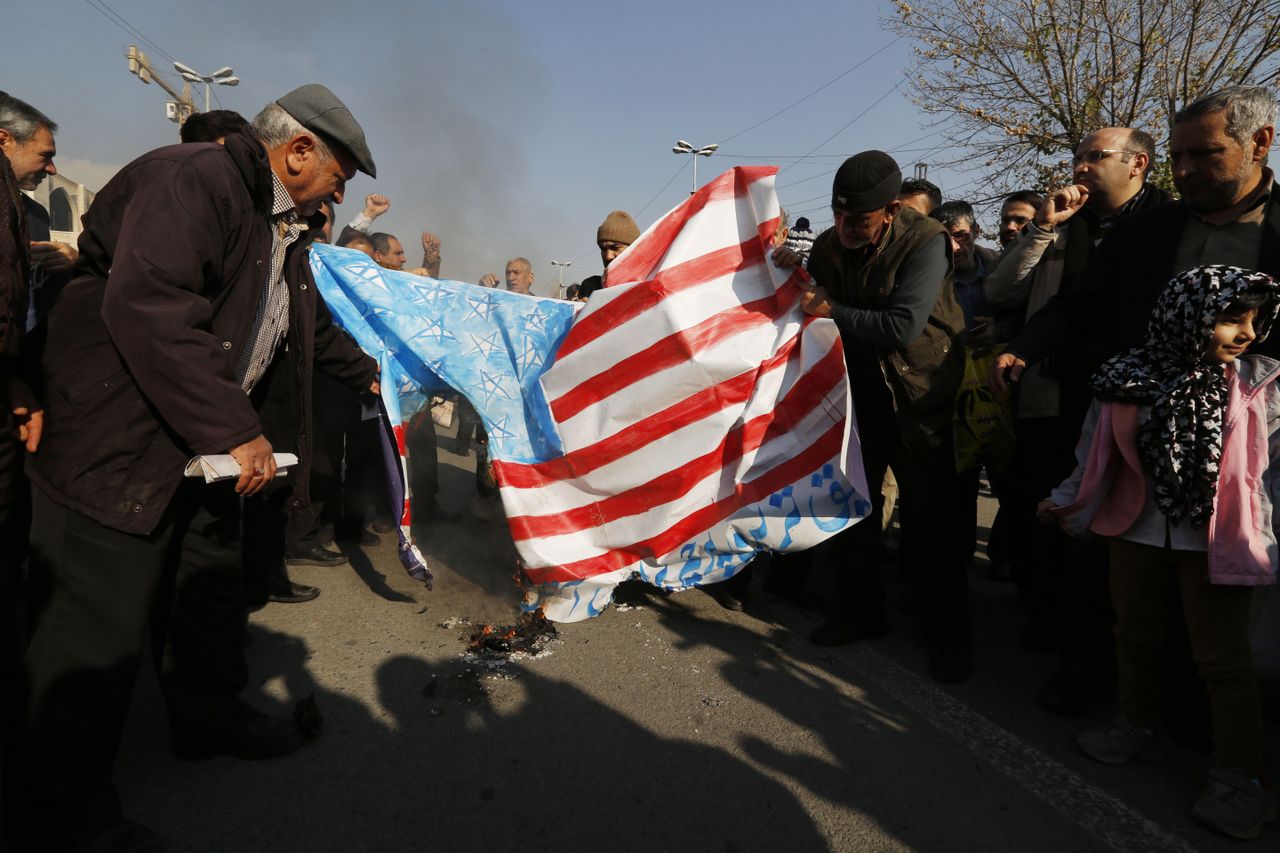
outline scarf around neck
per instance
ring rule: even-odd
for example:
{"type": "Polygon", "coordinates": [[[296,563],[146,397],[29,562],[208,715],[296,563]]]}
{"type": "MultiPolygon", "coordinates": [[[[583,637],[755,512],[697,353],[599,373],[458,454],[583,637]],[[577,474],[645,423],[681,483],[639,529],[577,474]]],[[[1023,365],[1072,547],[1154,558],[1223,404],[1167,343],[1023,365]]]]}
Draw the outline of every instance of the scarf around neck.
{"type": "Polygon", "coordinates": [[[1156,502],[1163,515],[1176,525],[1187,519],[1194,528],[1204,528],[1212,515],[1222,451],[1222,431],[1229,395],[1227,364],[1206,361],[1205,354],[1221,312],[1245,293],[1263,291],[1271,298],[1259,309],[1254,323],[1257,344],[1264,340],[1280,309],[1280,286],[1269,275],[1228,266],[1215,265],[1194,268],[1176,276],[1164,288],[1151,315],[1144,343],[1107,360],[1091,380],[1098,399],[1151,405],[1150,416],[1138,431],[1138,449],[1145,472],[1153,482],[1156,502]]]}

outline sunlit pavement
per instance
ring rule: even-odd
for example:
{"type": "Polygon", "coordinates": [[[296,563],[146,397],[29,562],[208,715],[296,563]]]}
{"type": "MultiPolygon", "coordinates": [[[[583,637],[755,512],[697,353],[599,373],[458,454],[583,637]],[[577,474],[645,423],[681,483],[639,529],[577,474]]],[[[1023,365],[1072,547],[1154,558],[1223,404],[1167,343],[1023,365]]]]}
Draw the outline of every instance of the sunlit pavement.
{"type": "MultiPolygon", "coordinates": [[[[303,605],[271,605],[253,615],[249,648],[255,702],[283,714],[301,697],[314,693],[324,717],[324,735],[293,756],[254,764],[230,758],[183,764],[173,757],[154,679],[144,673],[118,769],[127,809],[182,850],[641,850],[650,851],[841,850],[1222,850],[1242,848],[1192,823],[1187,813],[1207,771],[1208,755],[1172,746],[1165,764],[1115,767],[1094,764],[1072,748],[1076,729],[1111,715],[1107,705],[1077,722],[1052,716],[1035,705],[1035,689],[1053,673],[1055,660],[1022,650],[1016,639],[1024,618],[1012,585],[989,580],[983,559],[972,570],[976,670],[968,683],[948,688],[928,680],[924,642],[912,617],[894,609],[891,637],[838,649],[815,648],[803,639],[818,619],[755,589],[748,613],[727,612],[701,591],[642,595],[587,622],[561,626],[559,637],[537,658],[479,659],[465,650],[475,624],[514,620],[516,595],[502,523],[468,521],[418,531],[438,578],[430,593],[402,573],[390,542],[354,553],[349,567],[293,569],[294,580],[322,587],[321,598],[303,605]]],[[[441,503],[463,511],[471,499],[473,458],[441,451],[441,503]]],[[[1273,724],[1267,731],[1273,777],[1280,733],[1273,724]]],[[[1254,849],[1275,849],[1280,834],[1273,824],[1254,849]]],[[[820,594],[831,579],[816,577],[809,586],[820,594]]],[[[993,507],[984,499],[983,525],[993,507]]]]}

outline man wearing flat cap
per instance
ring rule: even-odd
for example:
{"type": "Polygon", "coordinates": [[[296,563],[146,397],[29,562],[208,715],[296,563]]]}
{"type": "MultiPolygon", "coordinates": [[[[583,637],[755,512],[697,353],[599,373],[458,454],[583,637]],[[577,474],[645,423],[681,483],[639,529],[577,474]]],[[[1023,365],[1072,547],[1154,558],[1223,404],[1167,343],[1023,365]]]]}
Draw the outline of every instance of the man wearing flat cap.
{"type": "MultiPolygon", "coordinates": [[[[961,377],[963,314],[953,294],[949,236],[940,224],[903,205],[898,197],[902,179],[896,161],[881,151],[867,151],[847,159],[834,176],[832,204],[835,226],[816,237],[807,268],[815,283],[802,298],[807,314],[832,318],[841,332],[868,482],[880,484],[889,465],[899,482],[902,532],[901,561],[906,574],[919,586],[923,624],[931,644],[930,673],[939,680],[955,682],[969,674],[969,632],[966,576],[955,509],[958,488],[952,438],[953,407],[961,377]]],[[[842,613],[814,630],[811,640],[822,645],[841,645],[887,633],[878,524],[865,520],[824,545],[824,558],[838,560],[842,613]]],[[[796,253],[780,248],[773,257],[781,266],[798,264],[796,253]]],[[[876,492],[869,519],[879,519],[883,497],[876,492]]]]}
{"type": "Polygon", "coordinates": [[[341,202],[345,184],[358,169],[372,176],[376,170],[361,129],[343,103],[323,86],[307,85],[266,106],[248,130],[226,136],[223,144],[187,144],[158,149],[130,163],[100,191],[85,219],[76,274],[52,312],[42,368],[47,397],[44,439],[28,468],[35,490],[32,535],[32,631],[25,663],[27,692],[20,750],[4,769],[22,784],[18,849],[135,849],[150,833],[124,818],[110,778],[148,623],[175,750],[186,759],[222,752],[255,759],[286,754],[305,740],[295,723],[261,714],[239,696],[246,685],[240,499],[263,491],[277,474],[273,451],[298,454],[292,501],[307,501],[312,381],[315,366],[355,389],[376,390],[377,365],[335,326],[313,283],[306,254],[326,199],[341,202]],[[239,477],[210,484],[183,475],[189,458],[207,454],[231,454],[239,477]]]}

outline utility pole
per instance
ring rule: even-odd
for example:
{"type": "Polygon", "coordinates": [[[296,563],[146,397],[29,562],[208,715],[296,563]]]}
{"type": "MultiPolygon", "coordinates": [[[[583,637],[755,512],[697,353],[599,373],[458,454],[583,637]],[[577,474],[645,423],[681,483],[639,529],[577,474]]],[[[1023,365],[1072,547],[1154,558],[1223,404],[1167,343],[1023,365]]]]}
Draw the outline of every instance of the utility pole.
{"type": "Polygon", "coordinates": [[[182,92],[178,92],[162,77],[155,73],[148,57],[134,45],[129,45],[126,55],[129,71],[146,84],[155,82],[174,99],[166,103],[166,117],[180,126],[193,114],[198,111],[192,99],[190,83],[184,80],[182,92]]]}
{"type": "Polygon", "coordinates": [[[557,298],[564,299],[564,292],[563,273],[565,268],[572,265],[572,261],[563,262],[551,259],[550,263],[558,268],[558,272],[559,276],[558,281],[557,298]]]}

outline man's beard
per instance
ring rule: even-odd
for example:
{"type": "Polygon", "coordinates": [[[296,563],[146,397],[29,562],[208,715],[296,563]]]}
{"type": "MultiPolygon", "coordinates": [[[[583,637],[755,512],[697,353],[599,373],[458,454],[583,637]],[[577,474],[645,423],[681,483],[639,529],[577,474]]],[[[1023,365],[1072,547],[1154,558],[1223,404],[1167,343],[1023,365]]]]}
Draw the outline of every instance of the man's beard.
{"type": "Polygon", "coordinates": [[[1230,207],[1252,176],[1252,164],[1246,161],[1242,165],[1242,174],[1220,180],[1202,183],[1192,180],[1189,187],[1177,186],[1183,201],[1191,210],[1200,213],[1211,213],[1230,207]]]}

